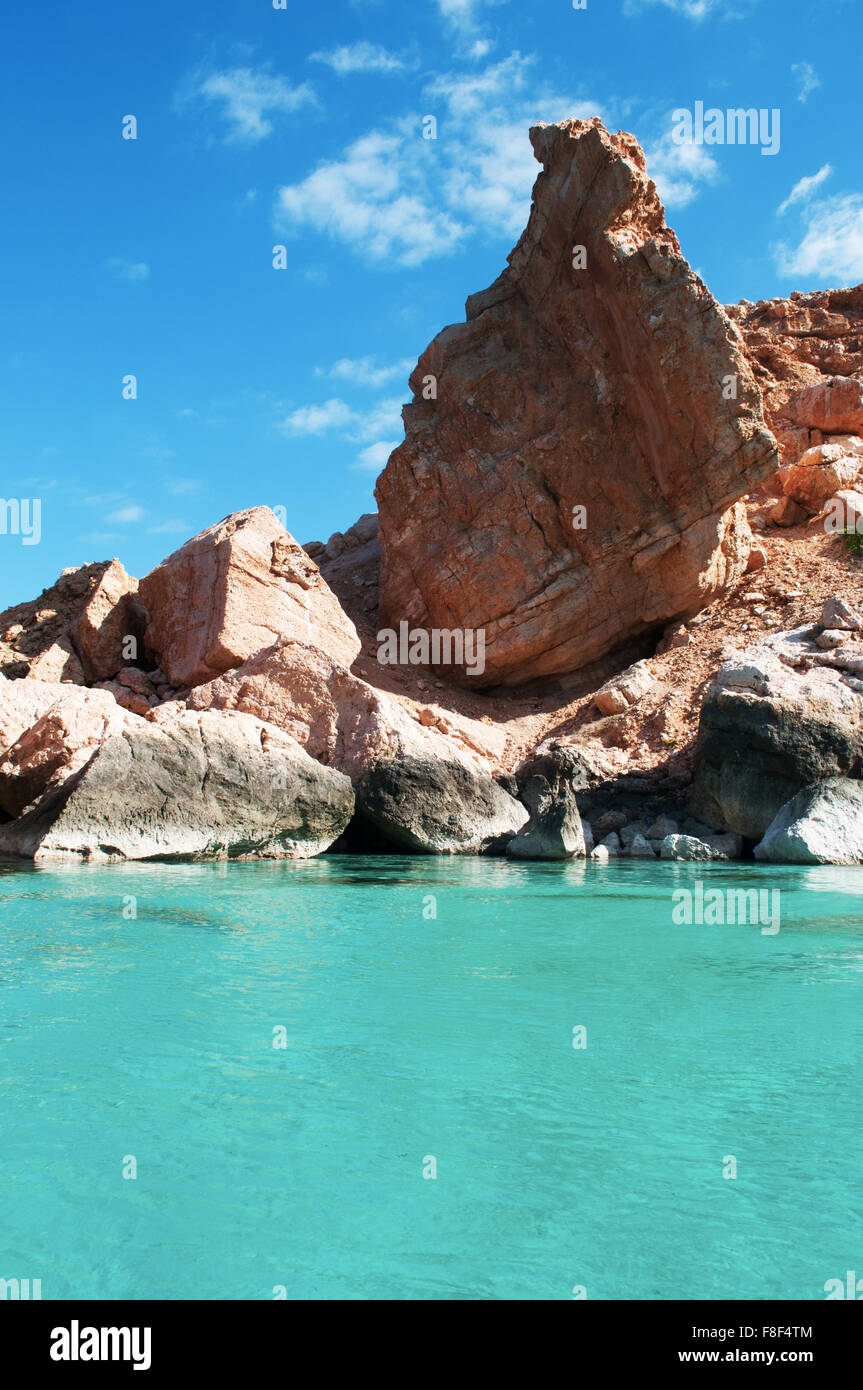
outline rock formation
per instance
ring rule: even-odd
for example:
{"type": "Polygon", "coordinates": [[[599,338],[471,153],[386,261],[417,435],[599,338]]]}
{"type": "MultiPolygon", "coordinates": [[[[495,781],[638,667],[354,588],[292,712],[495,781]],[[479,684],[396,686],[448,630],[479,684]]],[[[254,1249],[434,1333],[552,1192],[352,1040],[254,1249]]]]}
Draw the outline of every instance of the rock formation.
{"type": "Polygon", "coordinates": [[[380,623],[394,629],[402,619],[419,629],[485,631],[484,685],[509,684],[578,668],[701,607],[745,572],[750,539],[739,497],[779,466],[775,442],[763,424],[759,392],[736,329],[682,257],[633,136],[609,134],[595,119],[533,128],[530,139],[544,170],[537,180],[529,223],[499,280],[467,301],[467,323],[446,328],[425,351],[411,377],[414,401],[404,409],[406,440],[393,454],[377,485],[382,547],[380,623]]]}
{"type": "Polygon", "coordinates": [[[756,859],[784,863],[853,865],[863,863],[863,782],[836,776],[801,790],[789,803],[782,807],[768,827],[763,839],[754,849],[756,859]]]}
{"type": "Polygon", "coordinates": [[[52,682],[68,681],[79,685],[113,676],[128,659],[123,647],[128,636],[138,640],[143,630],[141,614],[135,601],[137,582],[127,575],[120,561],[116,560],[65,569],[56,583],[44,591],[37,600],[20,603],[0,614],[0,671],[11,678],[29,677],[36,680],[52,682]]]}
{"type": "Polygon", "coordinates": [[[825,435],[857,434],[863,427],[863,284],[852,288],[827,290],[808,294],[793,292],[788,298],[726,306],[726,311],[739,328],[764,399],[764,416],[780,445],[784,463],[793,464],[811,447],[822,443],[825,435]]]}
{"type": "Polygon", "coordinates": [[[192,709],[243,710],[284,728],[313,757],[348,774],[356,785],[357,811],[392,845],[424,852],[477,853],[495,845],[503,835],[515,833],[528,816],[523,806],[500,789],[490,777],[489,763],[502,754],[506,739],[477,720],[446,720],[446,729],[412,718],[403,704],[355,676],[324,653],[305,644],[283,639],[218,680],[196,687],[187,700],[192,709]]]}
{"type": "Polygon", "coordinates": [[[139,597],[148,614],[144,643],[174,686],[193,687],[236,667],[281,636],[289,635],[299,642],[313,637],[317,647],[348,667],[359,653],[360,643],[354,627],[303,548],[284,529],[270,508],[259,507],[236,513],[191,539],[141,580],[139,597]]]}
{"type": "Polygon", "coordinates": [[[821,625],[767,638],[724,665],[706,693],[702,707],[691,801],[692,813],[716,829],[733,831],[753,840],[760,839],[782,807],[804,789],[834,776],[861,778],[863,766],[863,642],[850,642],[838,651],[823,650],[817,639],[825,629],[821,625]]]}
{"type": "Polygon", "coordinates": [[[0,829],[0,855],[46,860],[78,859],[93,862],[128,859],[227,858],[305,858],[322,852],[343,832],[353,814],[354,795],[348,778],[315,762],[287,734],[248,715],[168,711],[153,723],[127,713],[124,729],[103,741],[83,767],[16,820],[0,829]]]}

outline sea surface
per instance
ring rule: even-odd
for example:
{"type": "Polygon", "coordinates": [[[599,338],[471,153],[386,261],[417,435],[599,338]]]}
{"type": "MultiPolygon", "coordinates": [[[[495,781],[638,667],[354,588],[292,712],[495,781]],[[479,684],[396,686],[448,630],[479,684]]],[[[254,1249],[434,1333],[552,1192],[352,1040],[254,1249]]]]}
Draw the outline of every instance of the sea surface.
{"type": "Polygon", "coordinates": [[[521,865],[495,859],[325,857],[287,864],[157,865],[34,869],[0,864],[0,1278],[42,1279],[42,1299],[573,1299],[825,1299],[825,1282],[863,1268],[863,870],[644,863],[521,865]],[[753,924],[675,922],[673,891],[759,887],[782,895],[778,932],[753,924]]]}

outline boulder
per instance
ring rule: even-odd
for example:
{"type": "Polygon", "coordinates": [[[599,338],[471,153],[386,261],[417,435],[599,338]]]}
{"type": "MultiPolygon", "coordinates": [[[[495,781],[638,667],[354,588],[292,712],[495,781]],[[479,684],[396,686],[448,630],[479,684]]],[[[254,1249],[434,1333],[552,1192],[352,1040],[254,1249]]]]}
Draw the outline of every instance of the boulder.
{"type": "Polygon", "coordinates": [[[854,489],[840,489],[824,506],[829,518],[828,528],[837,531],[854,531],[863,532],[863,493],[854,489]]]}
{"type": "Polygon", "coordinates": [[[808,520],[808,514],[793,498],[785,496],[776,503],[770,510],[768,519],[774,525],[782,527],[791,527],[803,524],[808,520]]]}
{"type": "Polygon", "coordinates": [[[138,582],[127,575],[119,559],[64,569],[56,583],[42,592],[38,599],[20,603],[0,614],[0,669],[12,677],[82,685],[90,681],[113,675],[130,657],[123,649],[126,637],[140,638],[142,630],[141,615],[134,600],[138,582]]]}
{"type": "Polygon", "coordinates": [[[670,620],[692,614],[739,580],[745,570],[751,538],[739,498],[779,466],[776,443],[762,422],[760,394],[736,329],[683,258],[633,136],[608,133],[598,119],[534,127],[530,139],[544,171],[537,180],[529,225],[496,284],[467,301],[467,323],[446,328],[425,351],[410,379],[415,398],[404,410],[406,441],[394,452],[377,484],[382,552],[380,609],[382,626],[484,633],[485,669],[471,677],[465,668],[452,673],[481,686],[508,685],[581,668],[642,638],[645,646],[670,620]],[[736,398],[724,399],[723,382],[735,378],[736,398]]]}
{"type": "Polygon", "coordinates": [[[506,852],[509,858],[536,860],[563,860],[586,856],[586,845],[581,821],[574,795],[554,797],[540,805],[525,827],[507,843],[506,852]]]}
{"type": "MultiPolygon", "coordinates": [[[[859,777],[863,771],[863,698],[851,688],[843,671],[816,664],[800,673],[780,661],[765,647],[756,647],[735,663],[731,670],[724,668],[708,689],[702,706],[691,798],[692,813],[713,828],[732,831],[750,839],[760,839],[779,810],[805,786],[833,775],[859,777]]],[[[778,645],[795,651],[797,659],[840,660],[839,653],[819,653],[814,640],[789,641],[789,634],[781,634],[778,645]]],[[[861,658],[848,657],[852,665],[861,658]]]]}
{"type": "Polygon", "coordinates": [[[459,716],[446,721],[446,729],[422,724],[422,707],[413,718],[409,705],[365,683],[322,652],[284,638],[223,677],[191,691],[189,707],[242,710],[264,719],[289,732],[313,757],[348,774],[356,784],[358,816],[397,848],[429,852],[454,853],[504,852],[505,836],[518,830],[528,818],[527,810],[491,779],[489,760],[489,736],[495,732],[484,724],[459,716]]]}
{"type": "MultiPolygon", "coordinates": [[[[106,738],[122,733],[134,718],[121,708],[109,693],[60,684],[45,686],[46,691],[53,692],[53,702],[34,702],[32,712],[37,715],[0,754],[0,808],[9,816],[18,817],[47,793],[56,789],[89,761],[106,738]]],[[[30,681],[14,682],[13,689],[33,685],[30,681]]],[[[23,699],[16,705],[22,716],[26,717],[23,699]]],[[[3,702],[4,692],[0,692],[0,706],[3,702]]]]}
{"type": "Polygon", "coordinates": [[[642,834],[636,834],[630,843],[628,852],[630,857],[634,858],[655,859],[655,847],[642,834]]]}
{"type": "Polygon", "coordinates": [[[790,402],[791,417],[796,423],[809,429],[816,429],[826,434],[845,434],[858,435],[863,428],[863,379],[858,376],[835,376],[798,391],[790,402]]]}
{"type": "Polygon", "coordinates": [[[784,494],[812,515],[819,514],[830,497],[839,491],[852,485],[856,479],[862,462],[858,457],[839,454],[834,446],[822,445],[807,451],[796,465],[792,465],[785,474],[783,482],[784,494]]]}
{"type": "Polygon", "coordinates": [[[423,723],[423,706],[416,709],[412,718],[409,705],[363,681],[322,651],[284,637],[221,678],[197,687],[188,695],[189,708],[247,711],[287,731],[315,759],[344,771],[354,779],[377,762],[408,756],[465,762],[465,766],[487,768],[489,761],[496,761],[505,743],[498,731],[478,721],[455,715],[436,716],[433,725],[423,723]]]}
{"type": "Polygon", "coordinates": [[[696,862],[701,861],[705,862],[737,859],[742,855],[743,841],[742,836],[731,834],[699,838],[690,835],[672,834],[664,839],[660,847],[661,858],[665,860],[676,860],[696,862]]]}
{"type": "Polygon", "coordinates": [[[863,783],[837,776],[805,788],[780,808],[754,852],[756,858],[772,862],[789,863],[850,865],[863,863],[863,783]]]}
{"type": "Polygon", "coordinates": [[[819,625],[826,630],[843,630],[853,632],[859,632],[863,626],[860,617],[851,606],[838,596],[833,596],[824,603],[819,621],[819,625]]]}
{"type": "Polygon", "coordinates": [[[151,723],[131,716],[121,733],[107,738],[84,766],[17,820],[0,828],[0,856],[96,862],[139,859],[305,858],[322,852],[343,832],[354,810],[354,797],[349,778],[317,764],[285,733],[248,715],[170,710],[163,706],[151,723]]]}
{"type": "Polygon", "coordinates": [[[143,635],[143,616],[136,599],[138,584],[126,572],[120,561],[115,559],[107,567],[70,625],[69,635],[80,660],[88,682],[110,679],[128,662],[130,655],[137,656],[143,635]]]}
{"type": "Polygon", "coordinates": [[[396,847],[419,853],[448,854],[503,853],[511,838],[527,821],[527,811],[486,774],[474,771],[460,763],[407,757],[398,761],[380,762],[358,777],[356,788],[358,814],[396,847]]]}
{"type": "Polygon", "coordinates": [[[679,830],[678,822],[674,819],[668,816],[660,815],[650,826],[647,831],[647,838],[651,840],[657,840],[661,841],[669,836],[677,834],[679,830]]]}
{"type": "Polygon", "coordinates": [[[621,712],[636,703],[649,692],[654,683],[654,679],[650,670],[646,663],[642,661],[632,666],[601,687],[594,697],[594,701],[601,714],[609,715],[621,712]]]}
{"type": "Polygon", "coordinates": [[[144,642],[173,686],[179,688],[200,685],[243,663],[280,636],[307,642],[346,667],[351,665],[361,649],[356,631],[309,556],[287,533],[269,507],[258,507],[236,513],[196,536],[149,573],[140,583],[140,600],[149,615],[144,642]]]}

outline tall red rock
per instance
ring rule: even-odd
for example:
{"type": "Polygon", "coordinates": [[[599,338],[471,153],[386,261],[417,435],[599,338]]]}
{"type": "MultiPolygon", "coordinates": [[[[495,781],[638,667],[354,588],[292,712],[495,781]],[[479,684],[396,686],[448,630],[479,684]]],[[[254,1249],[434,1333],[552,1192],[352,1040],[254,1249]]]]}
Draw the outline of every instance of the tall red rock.
{"type": "Polygon", "coordinates": [[[529,223],[499,280],[467,302],[467,322],[444,329],[423,354],[410,380],[415,399],[404,410],[406,436],[377,483],[382,554],[381,626],[485,631],[485,669],[475,685],[511,684],[577,669],[702,607],[745,571],[750,539],[739,497],[778,467],[777,444],[763,423],[760,395],[738,331],[683,258],[633,136],[610,133],[595,119],[532,128],[531,143],[544,171],[537,177],[529,223]]]}

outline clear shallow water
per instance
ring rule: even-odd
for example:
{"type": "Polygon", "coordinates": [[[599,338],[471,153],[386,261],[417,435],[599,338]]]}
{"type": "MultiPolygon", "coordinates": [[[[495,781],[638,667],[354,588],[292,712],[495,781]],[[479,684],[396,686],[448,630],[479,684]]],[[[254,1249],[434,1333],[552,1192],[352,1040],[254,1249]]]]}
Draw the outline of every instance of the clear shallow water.
{"type": "Polygon", "coordinates": [[[641,864],[533,866],[490,860],[328,858],[285,865],[177,865],[33,870],[0,865],[0,1277],[41,1278],[43,1298],[270,1298],[279,1284],[294,1298],[570,1298],[577,1283],[593,1298],[824,1298],[824,1282],[863,1268],[860,1057],[863,1038],[863,870],[641,864]],[[764,936],[757,926],[675,926],[670,892],[699,878],[710,887],[757,885],[781,890],[781,932],[764,936]],[[136,1156],[138,1180],[122,1180],[124,1156],[136,1156]],[[573,1026],[587,1027],[587,1050],[572,1049],[573,1026]],[[738,1180],[722,1179],[724,1156],[737,1157],[738,1180]],[[138,920],[123,920],[124,896],[136,895],[138,920]],[[287,1049],[273,1049],[273,1028],[285,1026],[287,1049]],[[422,1178],[426,1155],[437,1159],[437,1179],[422,1178]],[[424,917],[427,895],[436,897],[437,919],[424,917]]]}

